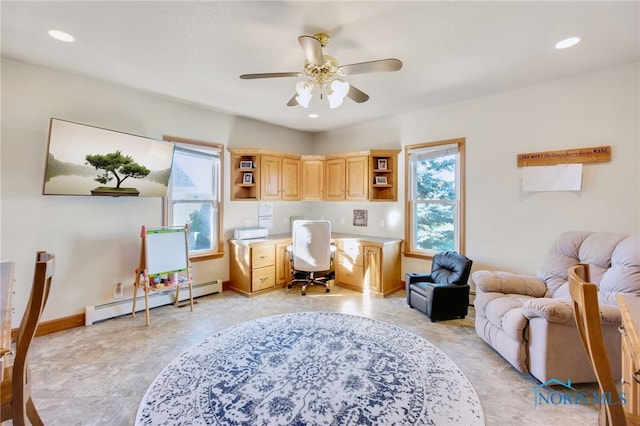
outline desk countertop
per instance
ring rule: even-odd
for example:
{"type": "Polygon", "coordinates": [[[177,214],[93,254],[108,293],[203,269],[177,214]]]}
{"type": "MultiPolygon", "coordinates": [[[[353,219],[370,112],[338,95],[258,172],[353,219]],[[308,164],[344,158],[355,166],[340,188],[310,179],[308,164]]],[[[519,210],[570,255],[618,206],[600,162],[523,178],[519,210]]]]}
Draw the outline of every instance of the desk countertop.
{"type": "MultiPolygon", "coordinates": [[[[332,240],[352,240],[360,242],[369,242],[382,245],[391,244],[395,244],[402,241],[402,239],[394,238],[362,235],[339,233],[332,233],[332,240]]],[[[270,235],[266,238],[243,240],[238,240],[232,239],[231,241],[242,244],[249,244],[263,242],[273,242],[291,240],[291,234],[285,233],[277,234],[270,235]]]]}

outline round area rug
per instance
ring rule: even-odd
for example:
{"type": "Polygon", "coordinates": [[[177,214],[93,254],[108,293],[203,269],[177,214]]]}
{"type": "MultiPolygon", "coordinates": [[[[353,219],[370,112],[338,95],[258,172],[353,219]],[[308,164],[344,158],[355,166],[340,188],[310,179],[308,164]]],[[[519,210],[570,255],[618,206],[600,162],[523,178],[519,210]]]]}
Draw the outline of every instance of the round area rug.
{"type": "Polygon", "coordinates": [[[148,389],[138,410],[136,425],[414,425],[484,425],[484,418],[478,396],[466,377],[449,357],[428,341],[397,326],[363,317],[330,312],[304,312],[268,317],[240,324],[222,331],[183,353],[165,368],[148,389]]]}

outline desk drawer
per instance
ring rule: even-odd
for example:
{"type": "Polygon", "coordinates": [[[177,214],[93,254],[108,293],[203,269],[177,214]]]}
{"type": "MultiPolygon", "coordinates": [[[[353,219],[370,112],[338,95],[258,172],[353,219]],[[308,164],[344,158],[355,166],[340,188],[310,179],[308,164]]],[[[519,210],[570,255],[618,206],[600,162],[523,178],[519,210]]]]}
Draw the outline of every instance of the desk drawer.
{"type": "Polygon", "coordinates": [[[253,247],[251,250],[251,261],[252,269],[258,269],[267,266],[275,265],[275,245],[263,245],[265,246],[253,247]]]}
{"type": "Polygon", "coordinates": [[[363,247],[359,243],[355,242],[346,242],[338,245],[337,261],[347,264],[351,264],[359,266],[363,266],[363,247]]]}
{"type": "Polygon", "coordinates": [[[336,278],[338,282],[354,286],[361,288],[363,285],[363,266],[352,265],[349,263],[338,263],[336,269],[337,276],[336,278]]]}
{"type": "Polygon", "coordinates": [[[275,266],[270,266],[258,269],[252,270],[252,291],[256,291],[274,287],[275,285],[275,266]]]}

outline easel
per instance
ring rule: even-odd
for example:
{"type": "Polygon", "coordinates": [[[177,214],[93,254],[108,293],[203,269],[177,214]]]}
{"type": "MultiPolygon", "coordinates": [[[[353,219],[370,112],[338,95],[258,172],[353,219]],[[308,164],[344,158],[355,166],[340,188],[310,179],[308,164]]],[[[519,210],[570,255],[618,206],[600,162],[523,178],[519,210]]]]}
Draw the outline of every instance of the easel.
{"type": "Polygon", "coordinates": [[[132,317],[135,317],[138,286],[143,288],[145,300],[146,326],[150,326],[150,319],[148,295],[150,291],[159,292],[175,291],[174,305],[178,307],[180,288],[185,286],[189,287],[189,306],[193,313],[193,291],[191,273],[191,264],[188,258],[188,227],[171,227],[152,229],[147,230],[145,226],[141,227],[141,236],[140,263],[135,272],[134,292],[133,296],[132,317]]]}

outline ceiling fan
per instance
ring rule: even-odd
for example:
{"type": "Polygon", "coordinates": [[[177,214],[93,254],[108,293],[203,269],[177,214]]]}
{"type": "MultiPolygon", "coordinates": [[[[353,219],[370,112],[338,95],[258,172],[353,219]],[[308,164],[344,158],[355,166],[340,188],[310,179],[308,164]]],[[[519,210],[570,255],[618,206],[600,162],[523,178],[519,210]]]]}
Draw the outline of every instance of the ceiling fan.
{"type": "Polygon", "coordinates": [[[330,42],[330,37],[322,32],[312,36],[304,35],[297,37],[306,57],[303,72],[289,72],[246,74],[240,76],[241,79],[252,79],[290,77],[305,77],[296,84],[296,94],[288,101],[287,106],[294,106],[299,105],[307,109],[315,88],[320,92],[320,99],[326,92],[330,108],[336,108],[341,105],[345,97],[348,97],[357,103],[362,103],[368,100],[369,96],[349,83],[337,77],[368,73],[396,71],[402,69],[402,62],[394,58],[384,59],[339,66],[337,59],[323,53],[323,48],[330,42]]]}

